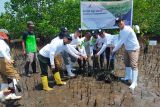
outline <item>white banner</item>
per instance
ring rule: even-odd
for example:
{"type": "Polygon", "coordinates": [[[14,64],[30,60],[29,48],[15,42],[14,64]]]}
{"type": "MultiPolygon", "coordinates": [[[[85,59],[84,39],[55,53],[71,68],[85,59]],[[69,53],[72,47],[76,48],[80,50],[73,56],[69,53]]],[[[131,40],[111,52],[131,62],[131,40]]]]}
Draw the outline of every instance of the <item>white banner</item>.
{"type": "Polygon", "coordinates": [[[115,19],[118,17],[124,18],[126,22],[127,25],[131,25],[132,27],[132,21],[133,5],[133,1],[131,0],[122,0],[122,1],[98,2],[94,2],[82,1],[81,4],[81,27],[83,30],[98,29],[106,29],[117,28],[117,26],[115,24],[115,19]]]}
{"type": "Polygon", "coordinates": [[[153,46],[157,45],[157,40],[150,40],[149,43],[149,45],[153,46]]]}

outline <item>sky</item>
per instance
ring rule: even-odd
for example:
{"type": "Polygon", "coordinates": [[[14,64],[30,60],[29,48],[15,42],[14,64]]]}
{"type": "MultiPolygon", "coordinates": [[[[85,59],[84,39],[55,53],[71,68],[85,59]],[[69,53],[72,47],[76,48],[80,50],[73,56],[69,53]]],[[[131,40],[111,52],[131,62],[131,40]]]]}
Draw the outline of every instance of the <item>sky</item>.
{"type": "Polygon", "coordinates": [[[4,3],[7,1],[11,1],[9,0],[0,0],[0,13],[5,12],[4,5],[4,3]]]}

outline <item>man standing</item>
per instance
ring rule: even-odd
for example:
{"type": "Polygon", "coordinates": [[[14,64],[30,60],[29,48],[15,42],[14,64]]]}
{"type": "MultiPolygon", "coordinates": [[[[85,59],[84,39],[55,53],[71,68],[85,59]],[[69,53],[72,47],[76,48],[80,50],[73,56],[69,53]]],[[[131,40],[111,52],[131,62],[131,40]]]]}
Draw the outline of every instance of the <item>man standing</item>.
{"type": "Polygon", "coordinates": [[[99,63],[98,59],[100,58],[94,56],[97,54],[98,50],[99,50],[97,44],[98,46],[98,41],[100,38],[98,34],[98,31],[97,30],[93,30],[92,32],[92,36],[90,40],[91,50],[91,55],[93,62],[92,60],[94,69],[97,68],[99,68],[99,63]]]}
{"type": "Polygon", "coordinates": [[[116,20],[116,24],[117,23],[120,30],[120,38],[112,53],[115,53],[124,43],[125,49],[124,60],[126,68],[125,71],[125,76],[124,80],[131,80],[132,82],[132,83],[129,88],[133,90],[134,90],[137,85],[138,69],[137,62],[138,64],[139,50],[140,48],[138,40],[135,33],[131,27],[130,26],[126,26],[124,20],[120,18],[117,18],[116,20]]]}
{"type": "Polygon", "coordinates": [[[94,65],[89,63],[92,63],[91,57],[91,53],[92,51],[90,41],[91,37],[91,33],[90,32],[86,32],[84,37],[80,38],[79,44],[78,47],[78,51],[83,55],[81,56],[85,56],[83,60],[84,61],[78,60],[79,67],[80,69],[85,67],[86,66],[86,62],[88,59],[88,62],[89,66],[94,65]]]}
{"type": "Polygon", "coordinates": [[[35,35],[33,31],[34,30],[34,26],[35,26],[32,21],[28,21],[27,24],[27,28],[28,28],[26,32],[23,33],[22,42],[23,54],[26,55],[27,55],[27,60],[25,66],[24,65],[26,75],[29,76],[30,76],[29,70],[30,64],[31,66],[34,74],[35,72],[36,74],[36,56],[37,48],[36,39],[35,35]]]}
{"type": "Polygon", "coordinates": [[[105,31],[101,29],[97,32],[99,32],[100,39],[98,41],[98,45],[102,45],[97,47],[101,47],[99,51],[96,55],[96,56],[100,56],[100,62],[101,70],[103,68],[104,58],[104,50],[105,52],[107,64],[107,70],[109,67],[110,53],[110,49],[109,45],[111,42],[111,38],[110,37],[111,35],[105,32],[105,31]]]}

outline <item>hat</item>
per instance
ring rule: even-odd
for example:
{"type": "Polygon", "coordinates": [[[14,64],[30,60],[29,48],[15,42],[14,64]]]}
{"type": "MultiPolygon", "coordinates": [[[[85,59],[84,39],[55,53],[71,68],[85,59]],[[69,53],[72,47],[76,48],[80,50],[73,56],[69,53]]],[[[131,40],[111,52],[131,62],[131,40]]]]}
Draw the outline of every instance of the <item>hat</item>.
{"type": "Polygon", "coordinates": [[[27,21],[27,26],[30,26],[34,27],[35,26],[33,22],[31,21],[27,21]]]}
{"type": "Polygon", "coordinates": [[[67,32],[68,31],[67,27],[63,27],[65,26],[61,27],[60,31],[61,29],[61,32],[67,32]]]}
{"type": "Polygon", "coordinates": [[[124,19],[120,17],[119,17],[115,19],[115,23],[117,24],[122,21],[124,21],[124,19]]]}
{"type": "Polygon", "coordinates": [[[105,31],[103,29],[99,29],[98,32],[99,33],[101,34],[105,31]]]}
{"type": "Polygon", "coordinates": [[[97,33],[98,35],[98,31],[96,30],[94,30],[91,32],[94,37],[97,33]]]}
{"type": "Polygon", "coordinates": [[[2,32],[8,35],[10,33],[5,29],[0,29],[0,32],[2,32]]]}
{"type": "Polygon", "coordinates": [[[65,33],[67,34],[64,34],[64,38],[65,36],[68,40],[72,41],[72,38],[69,33],[65,33]]]}
{"type": "Polygon", "coordinates": [[[82,31],[81,27],[80,29],[79,27],[76,31],[76,32],[81,33],[82,31]]]}

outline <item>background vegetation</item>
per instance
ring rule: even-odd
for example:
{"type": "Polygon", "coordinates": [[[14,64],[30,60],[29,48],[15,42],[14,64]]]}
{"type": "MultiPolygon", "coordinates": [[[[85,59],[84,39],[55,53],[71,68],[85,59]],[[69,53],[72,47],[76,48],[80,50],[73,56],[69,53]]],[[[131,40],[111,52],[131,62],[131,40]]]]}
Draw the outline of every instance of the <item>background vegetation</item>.
{"type": "MultiPolygon", "coordinates": [[[[36,31],[38,35],[47,36],[52,36],[56,35],[59,31],[59,29],[63,24],[63,26],[67,26],[71,33],[73,31],[78,27],[80,27],[80,0],[10,0],[12,1],[6,3],[5,6],[6,12],[0,15],[0,28],[3,28],[8,29],[11,34],[11,38],[20,38],[22,34],[23,31],[26,30],[26,21],[31,20],[35,23],[36,27],[36,31]]],[[[138,24],[140,27],[143,33],[148,33],[154,35],[160,35],[160,0],[134,0],[134,11],[133,24],[138,24]]],[[[89,1],[117,1],[115,0],[87,0],[89,1]]]]}

